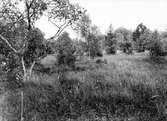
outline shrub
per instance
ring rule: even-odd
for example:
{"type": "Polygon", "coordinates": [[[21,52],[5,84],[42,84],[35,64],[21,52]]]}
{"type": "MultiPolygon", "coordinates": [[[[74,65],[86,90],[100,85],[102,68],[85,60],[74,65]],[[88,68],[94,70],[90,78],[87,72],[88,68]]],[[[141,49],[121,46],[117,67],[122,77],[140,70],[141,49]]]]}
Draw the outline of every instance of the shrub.
{"type": "Polygon", "coordinates": [[[149,48],[151,58],[152,57],[157,57],[161,55],[162,52],[163,54],[162,44],[160,40],[159,35],[157,31],[155,31],[152,35],[151,40],[152,38],[152,41],[149,48]]]}
{"type": "Polygon", "coordinates": [[[161,43],[159,42],[154,42],[151,47],[150,50],[150,55],[151,57],[155,57],[160,56],[160,53],[162,53],[161,43]]]}
{"type": "Polygon", "coordinates": [[[102,60],[104,59],[97,59],[96,62],[97,64],[101,64],[102,63],[107,64],[107,60],[106,59],[102,60]]]}
{"type": "Polygon", "coordinates": [[[101,51],[98,51],[96,54],[97,57],[102,57],[103,55],[101,51]]]}
{"type": "Polygon", "coordinates": [[[58,66],[59,65],[63,65],[71,67],[74,67],[76,59],[75,55],[74,57],[75,49],[74,44],[71,38],[70,38],[68,33],[63,33],[58,39],[55,44],[55,48],[57,55],[58,66]]]}
{"type": "Polygon", "coordinates": [[[88,47],[89,55],[93,58],[98,56],[102,56],[101,50],[100,41],[96,35],[92,34],[90,34],[87,39],[88,43],[88,47]]]}
{"type": "Polygon", "coordinates": [[[109,54],[116,54],[116,47],[112,46],[113,47],[106,47],[106,53],[109,54]]]}
{"type": "Polygon", "coordinates": [[[97,58],[96,63],[99,64],[103,63],[103,60],[102,59],[98,59],[97,58]]]}
{"type": "Polygon", "coordinates": [[[76,57],[72,54],[59,54],[57,55],[58,65],[64,65],[74,68],[75,66],[76,57]]]}
{"type": "Polygon", "coordinates": [[[123,52],[127,54],[132,54],[133,50],[132,45],[132,43],[128,42],[124,43],[120,46],[123,48],[123,52]]]}

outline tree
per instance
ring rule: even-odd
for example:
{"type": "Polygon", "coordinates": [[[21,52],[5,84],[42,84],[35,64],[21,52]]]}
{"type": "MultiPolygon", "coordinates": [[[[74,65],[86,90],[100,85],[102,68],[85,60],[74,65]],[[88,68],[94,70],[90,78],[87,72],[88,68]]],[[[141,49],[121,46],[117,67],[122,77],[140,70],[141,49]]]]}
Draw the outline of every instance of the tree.
{"type": "Polygon", "coordinates": [[[82,60],[82,58],[84,55],[84,53],[88,52],[87,42],[86,44],[86,42],[81,40],[81,39],[78,40],[77,38],[75,41],[74,39],[75,51],[75,55],[77,59],[78,60],[82,60]]]}
{"type": "Polygon", "coordinates": [[[85,12],[85,9],[81,7],[77,4],[74,5],[69,2],[69,0],[50,0],[48,3],[48,20],[56,27],[57,27],[58,30],[57,31],[53,37],[49,38],[49,40],[57,39],[60,35],[65,29],[66,28],[70,26],[74,29],[78,28],[77,27],[78,21],[80,21],[82,17],[85,12]]]}
{"type": "MultiPolygon", "coordinates": [[[[1,20],[3,21],[7,19],[7,21],[5,21],[4,26],[9,27],[9,32],[11,29],[10,35],[8,35],[10,33],[6,32],[7,35],[2,34],[2,32],[0,35],[1,41],[8,45],[8,46],[20,59],[21,60],[24,72],[24,77],[26,77],[27,73],[26,67],[25,62],[25,53],[30,47],[28,46],[33,45],[34,36],[35,35],[31,36],[32,34],[36,29],[34,28],[34,24],[37,19],[39,19],[39,18],[46,9],[46,4],[41,0],[30,0],[24,1],[25,9],[25,11],[24,12],[20,11],[18,7],[19,1],[5,0],[4,0],[2,4],[2,9],[0,12],[0,13],[4,13],[0,15],[1,20]]],[[[35,57],[38,58],[39,56],[37,55],[35,56],[29,56],[31,61],[26,65],[30,65],[27,68],[28,68],[32,69],[35,63],[35,57]]],[[[40,36],[43,36],[41,33],[40,36]]],[[[36,35],[38,33],[37,31],[36,35]]]]}
{"type": "Polygon", "coordinates": [[[151,38],[152,42],[151,41],[149,49],[150,53],[151,58],[152,57],[156,57],[161,56],[161,55],[163,52],[162,47],[162,43],[160,41],[160,36],[158,32],[159,31],[154,31],[152,34],[151,38]]]}
{"type": "Polygon", "coordinates": [[[113,33],[114,31],[112,24],[110,24],[108,29],[108,33],[113,33]]]}
{"type": "Polygon", "coordinates": [[[105,40],[104,45],[105,43],[105,49],[107,54],[115,54],[116,52],[117,46],[117,42],[115,34],[113,33],[113,29],[111,24],[109,27],[109,29],[107,35],[105,36],[105,40]]]}
{"type": "Polygon", "coordinates": [[[145,45],[144,47],[145,43],[145,39],[143,39],[143,34],[147,32],[148,32],[147,28],[144,24],[143,26],[143,23],[140,23],[137,27],[135,31],[133,33],[133,41],[135,42],[137,51],[139,52],[143,52],[145,49],[145,45]]]}
{"type": "Polygon", "coordinates": [[[160,33],[161,38],[163,39],[167,38],[167,31],[164,31],[160,33]]]}
{"type": "Polygon", "coordinates": [[[103,37],[101,33],[99,28],[97,27],[99,26],[93,25],[92,25],[90,29],[90,31],[89,35],[90,35],[88,39],[87,38],[88,43],[88,47],[90,52],[90,56],[94,58],[94,57],[99,56],[101,57],[102,55],[102,50],[101,52],[102,46],[102,41],[103,37]],[[91,37],[92,39],[93,40],[90,39],[91,37]],[[92,52],[95,51],[97,52],[92,52]]]}
{"type": "Polygon", "coordinates": [[[75,49],[74,44],[71,38],[70,38],[68,33],[66,32],[64,32],[58,39],[55,43],[55,50],[57,54],[58,65],[66,65],[72,67],[76,66],[75,65],[75,60],[76,60],[74,55],[75,49]]]}
{"type": "Polygon", "coordinates": [[[85,38],[86,42],[87,42],[89,57],[92,57],[93,58],[98,55],[101,56],[102,56],[101,47],[101,43],[103,43],[99,41],[101,41],[101,35],[100,31],[96,25],[91,25],[91,21],[88,15],[85,14],[81,17],[83,18],[79,21],[77,27],[78,25],[78,30],[80,31],[78,31],[81,35],[81,37],[85,38]]]}
{"type": "MultiPolygon", "coordinates": [[[[5,70],[7,74],[7,78],[10,82],[13,81],[19,82],[21,86],[28,78],[30,74],[31,76],[32,69],[35,64],[35,63],[45,52],[43,51],[45,51],[43,47],[43,39],[44,41],[43,35],[38,29],[34,28],[29,31],[27,31],[27,29],[26,25],[21,25],[17,24],[17,26],[15,26],[14,30],[10,29],[8,29],[8,25],[4,25],[3,24],[1,33],[2,32],[0,36],[0,46],[3,48],[1,52],[0,53],[4,56],[5,70]],[[22,68],[23,66],[23,70],[22,68]]],[[[23,91],[21,91],[21,115],[21,120],[23,120],[23,109],[24,111],[23,104],[23,91]]]]}
{"type": "Polygon", "coordinates": [[[138,45],[139,52],[141,50],[148,50],[149,44],[151,41],[152,32],[148,29],[147,29],[142,33],[144,34],[141,34],[139,38],[140,42],[139,46],[140,45],[143,45],[139,47],[138,45]],[[139,50],[139,48],[140,48],[140,49],[139,50]]]}
{"type": "Polygon", "coordinates": [[[39,60],[40,60],[40,58],[44,57],[47,53],[45,42],[46,40],[44,38],[44,34],[37,28],[33,29],[29,34],[28,41],[28,48],[25,50],[24,55],[24,56],[26,67],[30,66],[29,64],[33,63],[35,60],[35,62],[39,60]]]}
{"type": "MultiPolygon", "coordinates": [[[[1,33],[1,38],[13,51],[14,52],[18,54],[22,61],[24,73],[26,76],[26,69],[24,60],[24,52],[27,51],[29,45],[31,45],[30,43],[35,41],[31,41],[30,38],[33,39],[33,37],[30,37],[34,30],[34,24],[36,20],[40,18],[43,14],[45,12],[46,12],[49,20],[50,21],[58,28],[58,30],[54,36],[48,39],[54,39],[58,37],[66,27],[71,25],[72,26],[75,22],[79,20],[84,11],[85,10],[78,5],[74,5],[72,4],[67,0],[47,0],[49,1],[41,0],[20,0],[24,3],[25,9],[23,12],[19,10],[18,5],[21,1],[4,0],[2,3],[2,9],[0,12],[0,17],[3,21],[7,19],[6,25],[7,23],[10,27],[10,29],[16,29],[17,26],[24,26],[24,35],[22,34],[20,38],[21,38],[19,42],[21,43],[17,50],[14,46],[18,44],[12,45],[14,44],[9,42],[12,40],[9,40],[3,36],[1,33]],[[58,24],[63,24],[59,26],[58,25],[58,24]]],[[[31,70],[36,60],[35,58],[33,62],[32,63],[32,58],[30,58],[31,60],[31,64],[27,64],[27,65],[31,65],[30,68],[31,70]]],[[[33,57],[37,57],[38,56],[33,56],[33,57]]]]}
{"type": "Polygon", "coordinates": [[[91,26],[91,22],[90,18],[87,14],[83,14],[81,20],[80,18],[80,22],[79,20],[77,24],[77,29],[76,30],[81,36],[82,37],[86,39],[87,39],[88,35],[89,35],[91,26]]]}
{"type": "Polygon", "coordinates": [[[128,30],[124,28],[118,28],[115,32],[116,39],[118,43],[120,49],[124,51],[122,52],[128,53],[126,54],[131,54],[133,49],[132,36],[132,35],[131,31],[128,30]]]}
{"type": "MultiPolygon", "coordinates": [[[[59,26],[57,24],[58,30],[54,36],[49,39],[54,39],[59,36],[66,27],[71,25],[79,19],[82,13],[83,12],[79,6],[73,5],[67,0],[47,0],[49,1],[41,0],[3,0],[0,5],[0,18],[2,29],[1,27],[0,40],[0,46],[3,47],[1,53],[6,59],[4,60],[14,72],[14,69],[18,68],[23,74],[20,79],[24,83],[27,79],[28,75],[31,75],[31,72],[35,64],[38,59],[43,56],[44,52],[43,51],[43,39],[44,41],[43,34],[38,30],[40,29],[35,28],[34,23],[42,16],[45,11],[50,21],[51,19],[55,22],[62,23],[63,21],[63,25],[59,26]],[[24,7],[24,11],[21,11],[18,6],[22,1],[24,7]],[[19,64],[10,64],[13,62],[17,62],[19,64]],[[21,65],[22,67],[24,69],[21,69],[21,65]]],[[[21,102],[22,102],[21,107],[21,121],[23,121],[23,90],[21,94],[22,99],[21,102]]]]}
{"type": "MultiPolygon", "coordinates": [[[[80,33],[81,37],[83,37],[84,38],[86,42],[86,46],[87,47],[85,47],[84,48],[85,51],[88,52],[90,59],[91,57],[93,58],[97,56],[102,56],[101,47],[102,49],[101,43],[102,45],[102,38],[101,33],[99,29],[96,25],[91,25],[91,21],[88,15],[83,15],[81,20],[79,21],[78,26],[78,33],[80,33]]],[[[85,43],[81,43],[83,44],[83,46],[85,46],[85,45],[85,43]]]]}
{"type": "Polygon", "coordinates": [[[100,48],[100,44],[98,39],[97,36],[93,35],[95,34],[90,33],[88,36],[88,39],[87,40],[89,44],[88,46],[89,50],[90,58],[91,56],[94,60],[94,57],[98,56],[102,56],[102,54],[100,48]]]}

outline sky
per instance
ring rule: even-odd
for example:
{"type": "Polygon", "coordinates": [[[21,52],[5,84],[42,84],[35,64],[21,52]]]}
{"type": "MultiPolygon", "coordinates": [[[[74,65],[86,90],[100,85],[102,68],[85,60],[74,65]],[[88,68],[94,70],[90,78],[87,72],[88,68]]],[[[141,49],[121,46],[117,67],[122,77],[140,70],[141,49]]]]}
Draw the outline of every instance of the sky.
{"type": "MultiPolygon", "coordinates": [[[[87,13],[90,17],[92,21],[92,23],[98,26],[103,34],[107,32],[109,25],[112,24],[113,28],[116,29],[120,27],[124,27],[128,29],[133,30],[137,27],[138,24],[142,23],[152,30],[156,29],[160,31],[164,31],[167,27],[167,13],[166,15],[167,9],[167,0],[69,0],[73,3],[77,3],[81,6],[87,9],[87,13]]],[[[55,33],[56,29],[52,24],[48,22],[46,17],[42,17],[36,24],[36,26],[40,28],[45,34],[46,38],[50,37],[51,36],[55,33]]],[[[77,35],[70,31],[71,35],[72,39],[73,38],[77,37],[77,35]]]]}

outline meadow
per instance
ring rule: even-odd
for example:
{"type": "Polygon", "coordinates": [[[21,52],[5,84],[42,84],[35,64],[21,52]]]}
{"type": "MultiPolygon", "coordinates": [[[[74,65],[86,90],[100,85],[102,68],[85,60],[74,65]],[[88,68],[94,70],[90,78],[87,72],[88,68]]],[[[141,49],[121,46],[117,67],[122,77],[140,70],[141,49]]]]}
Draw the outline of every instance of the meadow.
{"type": "MultiPolygon", "coordinates": [[[[32,77],[22,87],[20,83],[14,82],[12,84],[13,89],[11,89],[7,92],[1,94],[1,114],[9,120],[18,121],[20,117],[20,91],[24,90],[24,116],[27,121],[52,121],[56,120],[71,121],[163,121],[167,120],[167,81],[166,83],[167,75],[167,61],[164,57],[160,60],[151,60],[148,55],[148,53],[136,53],[132,55],[121,54],[113,55],[105,55],[101,58],[97,58],[94,60],[86,60],[76,63],[76,69],[63,71],[64,72],[54,73],[34,72],[32,77]],[[96,63],[98,59],[105,60],[107,62],[96,63]]],[[[10,83],[5,83],[5,87],[11,86],[11,80],[10,83]]]]}

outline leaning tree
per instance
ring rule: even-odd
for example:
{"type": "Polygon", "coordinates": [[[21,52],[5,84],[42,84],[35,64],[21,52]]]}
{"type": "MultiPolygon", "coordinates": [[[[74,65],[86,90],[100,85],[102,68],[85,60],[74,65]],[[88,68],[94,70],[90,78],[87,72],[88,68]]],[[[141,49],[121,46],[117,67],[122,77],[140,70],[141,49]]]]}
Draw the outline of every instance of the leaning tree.
{"type": "MultiPolygon", "coordinates": [[[[3,43],[7,45],[9,49],[19,57],[22,63],[25,77],[27,73],[27,69],[32,69],[37,59],[41,58],[41,54],[38,55],[38,53],[34,54],[26,51],[36,52],[31,50],[32,43],[34,42],[37,48],[39,49],[37,46],[41,46],[42,41],[40,42],[35,42],[37,39],[34,38],[39,38],[40,40],[44,40],[44,38],[40,38],[39,30],[36,29],[34,25],[35,23],[43,14],[47,16],[49,21],[55,25],[58,29],[54,36],[48,39],[49,40],[55,40],[63,31],[66,27],[74,25],[76,21],[78,21],[85,10],[78,5],[74,5],[72,4],[67,0],[3,0],[1,4],[0,16],[1,24],[2,22],[4,27],[5,26],[10,30],[18,31],[17,36],[15,35],[11,36],[5,35],[3,34],[7,34],[2,30],[0,34],[0,39],[3,43]],[[24,10],[21,11],[18,6],[21,4],[24,6],[24,10]],[[25,60],[28,60],[26,59],[31,59],[26,63],[28,64],[25,64],[25,60]],[[27,58],[26,58],[28,53],[32,55],[27,58]]],[[[12,33],[16,34],[16,31],[12,33]]],[[[9,32],[7,33],[11,33],[13,32],[9,32]]],[[[35,48],[34,46],[33,49],[35,48]]]]}
{"type": "MultiPolygon", "coordinates": [[[[55,40],[63,31],[66,27],[71,26],[80,19],[80,17],[85,10],[78,5],[74,5],[69,2],[69,0],[3,0],[0,4],[0,45],[1,49],[0,51],[1,59],[6,66],[4,69],[6,73],[13,72],[18,69],[18,72],[15,76],[17,80],[17,76],[24,83],[28,78],[31,74],[33,68],[35,64],[45,53],[45,40],[43,34],[39,29],[35,27],[35,22],[39,19],[44,15],[48,17],[48,20],[54,24],[58,29],[54,36],[47,40],[55,40]]],[[[23,90],[20,97],[22,97],[21,121],[24,121],[23,114],[23,90]]]]}

